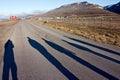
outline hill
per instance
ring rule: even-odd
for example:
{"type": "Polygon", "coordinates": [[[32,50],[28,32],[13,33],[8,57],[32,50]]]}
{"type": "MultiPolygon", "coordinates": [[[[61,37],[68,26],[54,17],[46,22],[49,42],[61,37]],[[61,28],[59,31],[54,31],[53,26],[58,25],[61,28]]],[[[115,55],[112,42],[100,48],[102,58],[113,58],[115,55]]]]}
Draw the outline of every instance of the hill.
{"type": "Polygon", "coordinates": [[[119,3],[107,6],[104,7],[104,9],[109,11],[114,12],[118,14],[120,14],[120,1],[119,3]]]}
{"type": "Polygon", "coordinates": [[[108,16],[115,15],[117,14],[104,10],[102,6],[99,5],[86,2],[80,2],[78,3],[74,3],[66,5],[64,5],[60,7],[50,11],[40,16],[48,17],[63,16],[74,16],[72,15],[77,16],[108,16]]]}

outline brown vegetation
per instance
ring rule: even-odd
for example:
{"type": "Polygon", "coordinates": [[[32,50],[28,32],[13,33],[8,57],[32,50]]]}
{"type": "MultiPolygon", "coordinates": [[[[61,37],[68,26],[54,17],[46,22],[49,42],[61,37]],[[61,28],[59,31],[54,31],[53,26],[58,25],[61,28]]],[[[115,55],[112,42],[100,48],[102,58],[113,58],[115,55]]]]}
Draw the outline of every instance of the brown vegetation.
{"type": "Polygon", "coordinates": [[[97,18],[99,17],[95,18],[82,18],[72,19],[56,20],[51,20],[46,23],[43,22],[45,21],[33,20],[31,21],[41,24],[46,25],[50,27],[52,27],[59,30],[62,30],[66,32],[74,34],[85,37],[86,38],[88,38],[96,41],[105,43],[119,46],[120,48],[120,22],[119,24],[120,20],[120,17],[118,16],[116,17],[107,17],[97,18]]]}
{"type": "Polygon", "coordinates": [[[7,25],[5,26],[12,25],[18,22],[20,20],[11,21],[7,20],[9,21],[0,21],[0,27],[3,26],[4,26],[7,25]]]}

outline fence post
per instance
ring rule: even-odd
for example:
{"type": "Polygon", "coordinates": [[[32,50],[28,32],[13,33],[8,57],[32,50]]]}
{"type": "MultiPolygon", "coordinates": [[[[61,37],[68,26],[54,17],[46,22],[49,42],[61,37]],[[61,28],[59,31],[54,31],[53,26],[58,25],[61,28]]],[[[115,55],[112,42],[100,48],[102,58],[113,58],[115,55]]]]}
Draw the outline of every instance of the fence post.
{"type": "Polygon", "coordinates": [[[111,21],[112,23],[112,18],[110,18],[110,26],[111,28],[112,24],[111,21]]]}
{"type": "Polygon", "coordinates": [[[94,19],[94,26],[95,28],[95,23],[96,17],[94,19]]]}
{"type": "Polygon", "coordinates": [[[101,21],[101,26],[102,28],[104,24],[103,23],[104,18],[102,16],[101,21]]]}

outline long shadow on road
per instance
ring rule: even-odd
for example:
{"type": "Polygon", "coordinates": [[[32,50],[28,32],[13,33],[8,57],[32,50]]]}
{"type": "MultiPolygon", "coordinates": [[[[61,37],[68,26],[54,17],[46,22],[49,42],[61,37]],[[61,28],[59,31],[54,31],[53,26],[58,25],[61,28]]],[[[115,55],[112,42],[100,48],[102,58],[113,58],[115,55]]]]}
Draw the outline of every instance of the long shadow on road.
{"type": "Polygon", "coordinates": [[[95,55],[106,59],[116,63],[119,64],[120,64],[120,61],[110,57],[96,52],[85,47],[81,46],[77,44],[76,44],[63,40],[65,42],[77,48],[82,50],[87,51],[91,54],[94,54],[95,55]]]}
{"type": "Polygon", "coordinates": [[[93,65],[82,59],[73,54],[74,53],[70,51],[54,43],[47,40],[43,39],[46,43],[54,49],[62,53],[62,54],[66,54],[64,55],[68,56],[76,61],[90,69],[103,76],[106,78],[108,78],[110,80],[119,80],[117,78],[102,70],[93,65]]]}
{"type": "Polygon", "coordinates": [[[58,60],[47,51],[41,44],[34,40],[28,37],[28,41],[30,45],[41,53],[48,61],[52,64],[62,73],[70,80],[80,80],[75,76],[61,64],[58,60]]]}
{"type": "Polygon", "coordinates": [[[17,75],[17,68],[14,58],[14,54],[13,50],[14,46],[11,40],[8,40],[6,44],[5,45],[4,60],[3,58],[4,63],[3,68],[2,80],[9,80],[9,76],[10,78],[9,73],[11,69],[12,79],[13,80],[18,80],[17,75]]]}
{"type": "Polygon", "coordinates": [[[65,36],[67,38],[78,42],[81,43],[94,47],[102,50],[110,53],[115,54],[119,56],[120,56],[120,53],[106,48],[95,45],[91,43],[90,43],[80,40],[73,38],[72,38],[65,36]]]}

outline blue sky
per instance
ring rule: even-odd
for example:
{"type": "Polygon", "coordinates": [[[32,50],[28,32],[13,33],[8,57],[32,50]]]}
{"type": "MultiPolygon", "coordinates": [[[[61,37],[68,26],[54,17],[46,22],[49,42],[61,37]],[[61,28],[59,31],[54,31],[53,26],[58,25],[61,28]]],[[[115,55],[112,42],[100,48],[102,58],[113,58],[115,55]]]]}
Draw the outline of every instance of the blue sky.
{"type": "Polygon", "coordinates": [[[100,6],[104,6],[117,3],[118,2],[120,1],[117,0],[1,0],[0,3],[0,16],[7,15],[18,14],[27,13],[31,13],[37,10],[42,11],[46,11],[59,7],[63,5],[72,3],[77,2],[88,1],[86,2],[102,5],[100,6]]]}

